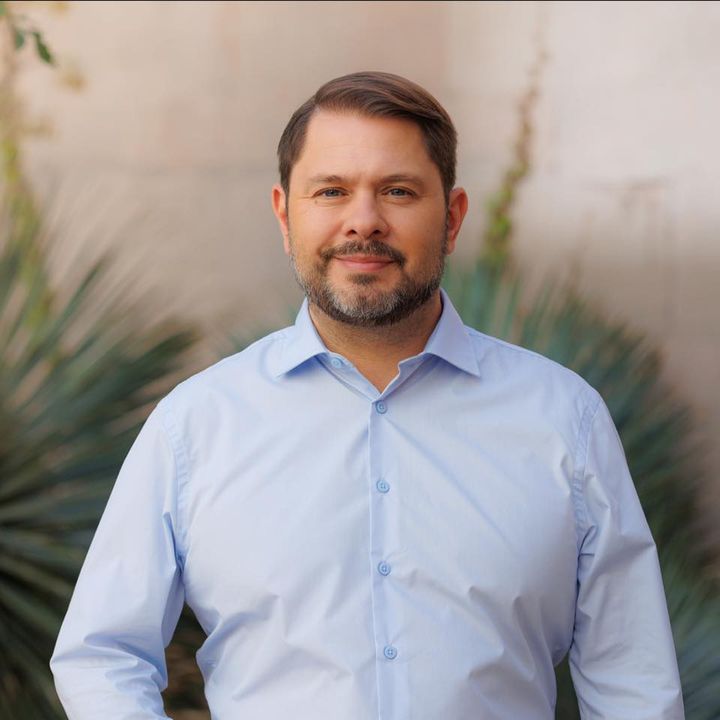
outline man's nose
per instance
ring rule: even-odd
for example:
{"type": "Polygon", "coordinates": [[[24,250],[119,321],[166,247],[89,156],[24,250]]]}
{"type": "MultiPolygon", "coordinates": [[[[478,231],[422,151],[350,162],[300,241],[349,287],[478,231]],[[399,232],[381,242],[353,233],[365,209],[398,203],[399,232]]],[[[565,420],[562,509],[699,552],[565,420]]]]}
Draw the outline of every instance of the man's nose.
{"type": "Polygon", "coordinates": [[[379,200],[374,193],[357,193],[347,205],[347,215],[344,226],[344,234],[348,237],[359,237],[365,239],[381,237],[385,236],[388,230],[388,224],[385,220],[379,200]]]}

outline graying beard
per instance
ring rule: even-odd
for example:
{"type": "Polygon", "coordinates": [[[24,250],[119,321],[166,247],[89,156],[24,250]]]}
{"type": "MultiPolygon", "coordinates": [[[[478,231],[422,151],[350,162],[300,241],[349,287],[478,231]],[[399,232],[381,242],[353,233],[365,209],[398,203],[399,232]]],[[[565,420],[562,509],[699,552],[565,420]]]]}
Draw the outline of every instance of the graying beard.
{"type": "MultiPolygon", "coordinates": [[[[299,285],[305,292],[310,302],[314,304],[332,319],[357,327],[381,327],[394,324],[404,319],[430,300],[440,285],[442,277],[442,271],[436,273],[430,281],[419,286],[408,286],[407,282],[389,293],[384,293],[370,306],[368,296],[361,296],[352,304],[344,302],[341,296],[335,294],[325,283],[319,290],[311,285],[304,283],[299,275],[293,261],[293,270],[299,285]]],[[[353,279],[360,284],[370,284],[376,280],[372,276],[360,275],[353,279]]],[[[444,257],[442,265],[444,269],[444,257]]]]}

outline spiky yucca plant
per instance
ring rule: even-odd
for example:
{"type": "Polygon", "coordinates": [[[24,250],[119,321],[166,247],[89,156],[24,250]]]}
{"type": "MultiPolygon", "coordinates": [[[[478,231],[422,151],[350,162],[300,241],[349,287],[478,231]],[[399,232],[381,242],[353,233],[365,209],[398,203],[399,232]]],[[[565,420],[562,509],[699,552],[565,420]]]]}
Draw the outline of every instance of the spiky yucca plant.
{"type": "MultiPolygon", "coordinates": [[[[46,269],[46,243],[42,242],[40,216],[22,169],[20,147],[24,129],[28,126],[15,90],[18,62],[15,53],[31,43],[42,63],[55,64],[42,34],[29,18],[14,13],[15,6],[0,0],[0,285],[0,717],[21,720],[50,720],[64,717],[53,688],[47,663],[84,555],[122,461],[151,403],[169,387],[170,374],[192,342],[192,333],[163,324],[141,329],[127,301],[108,291],[108,277],[101,262],[90,268],[77,284],[62,282],[63,300],[57,296],[46,269]]],[[[181,637],[188,622],[187,615],[178,631],[181,637]]]]}
{"type": "Polygon", "coordinates": [[[0,717],[21,720],[64,718],[55,696],[48,661],[84,555],[120,465],[149,407],[168,387],[168,378],[193,340],[191,332],[164,325],[138,331],[127,302],[107,302],[107,275],[102,264],[94,265],[61,300],[48,279],[40,227],[29,203],[16,204],[0,218],[0,717]],[[98,304],[109,305],[110,309],[97,311],[98,304]]]}

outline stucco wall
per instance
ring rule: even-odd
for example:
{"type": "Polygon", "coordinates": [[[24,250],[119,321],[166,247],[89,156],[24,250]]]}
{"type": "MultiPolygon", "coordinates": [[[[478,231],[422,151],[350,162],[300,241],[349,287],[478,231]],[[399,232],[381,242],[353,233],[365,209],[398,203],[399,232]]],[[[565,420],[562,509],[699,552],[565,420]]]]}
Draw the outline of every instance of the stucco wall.
{"type": "MultiPolygon", "coordinates": [[[[27,140],[27,165],[37,187],[52,200],[65,233],[57,240],[56,271],[63,274],[105,248],[115,248],[118,264],[155,289],[148,314],[171,312],[199,321],[217,335],[231,329],[274,325],[284,320],[298,299],[269,206],[269,188],[276,178],[274,148],[290,112],[326,79],[358,69],[384,69],[409,76],[432,90],[455,118],[461,137],[459,179],[471,195],[471,208],[458,253],[468,259],[479,249],[486,199],[508,161],[517,123],[515,104],[526,85],[538,23],[542,24],[548,55],[536,114],[533,170],[519,197],[515,246],[518,260],[536,279],[552,272],[571,278],[605,308],[644,329],[664,348],[669,379],[692,400],[711,449],[710,466],[720,468],[720,323],[717,318],[720,295],[720,215],[717,129],[720,125],[719,3],[227,2],[71,2],[61,15],[39,5],[31,9],[63,63],[79,67],[86,84],[78,94],[61,87],[56,73],[28,59],[20,84],[32,115],[51,119],[52,135],[27,140]]],[[[716,507],[720,507],[720,482],[714,484],[716,507]]]]}

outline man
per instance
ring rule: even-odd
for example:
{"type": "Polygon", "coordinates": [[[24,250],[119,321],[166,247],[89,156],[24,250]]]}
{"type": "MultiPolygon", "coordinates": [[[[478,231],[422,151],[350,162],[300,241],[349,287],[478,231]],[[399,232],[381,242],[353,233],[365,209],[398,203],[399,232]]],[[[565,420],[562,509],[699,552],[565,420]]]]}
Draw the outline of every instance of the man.
{"type": "Polygon", "coordinates": [[[279,144],[280,182],[272,191],[272,204],[299,282],[308,296],[294,326],[271,335],[181,384],[155,408],[127,457],[87,557],[50,665],[70,720],[147,720],[165,717],[160,694],[166,683],[164,652],[186,600],[208,635],[197,656],[213,720],[548,720],[553,717],[556,693],[553,668],[568,652],[583,719],[680,720],[683,716],[680,685],[656,552],[607,409],[596,392],[579,377],[549,360],[466,328],[439,287],[446,255],[453,250],[468,205],[465,191],[454,187],[456,134],[447,113],[425,90],[402,78],[384,73],[356,73],[328,82],[292,116],[279,144]]]}

